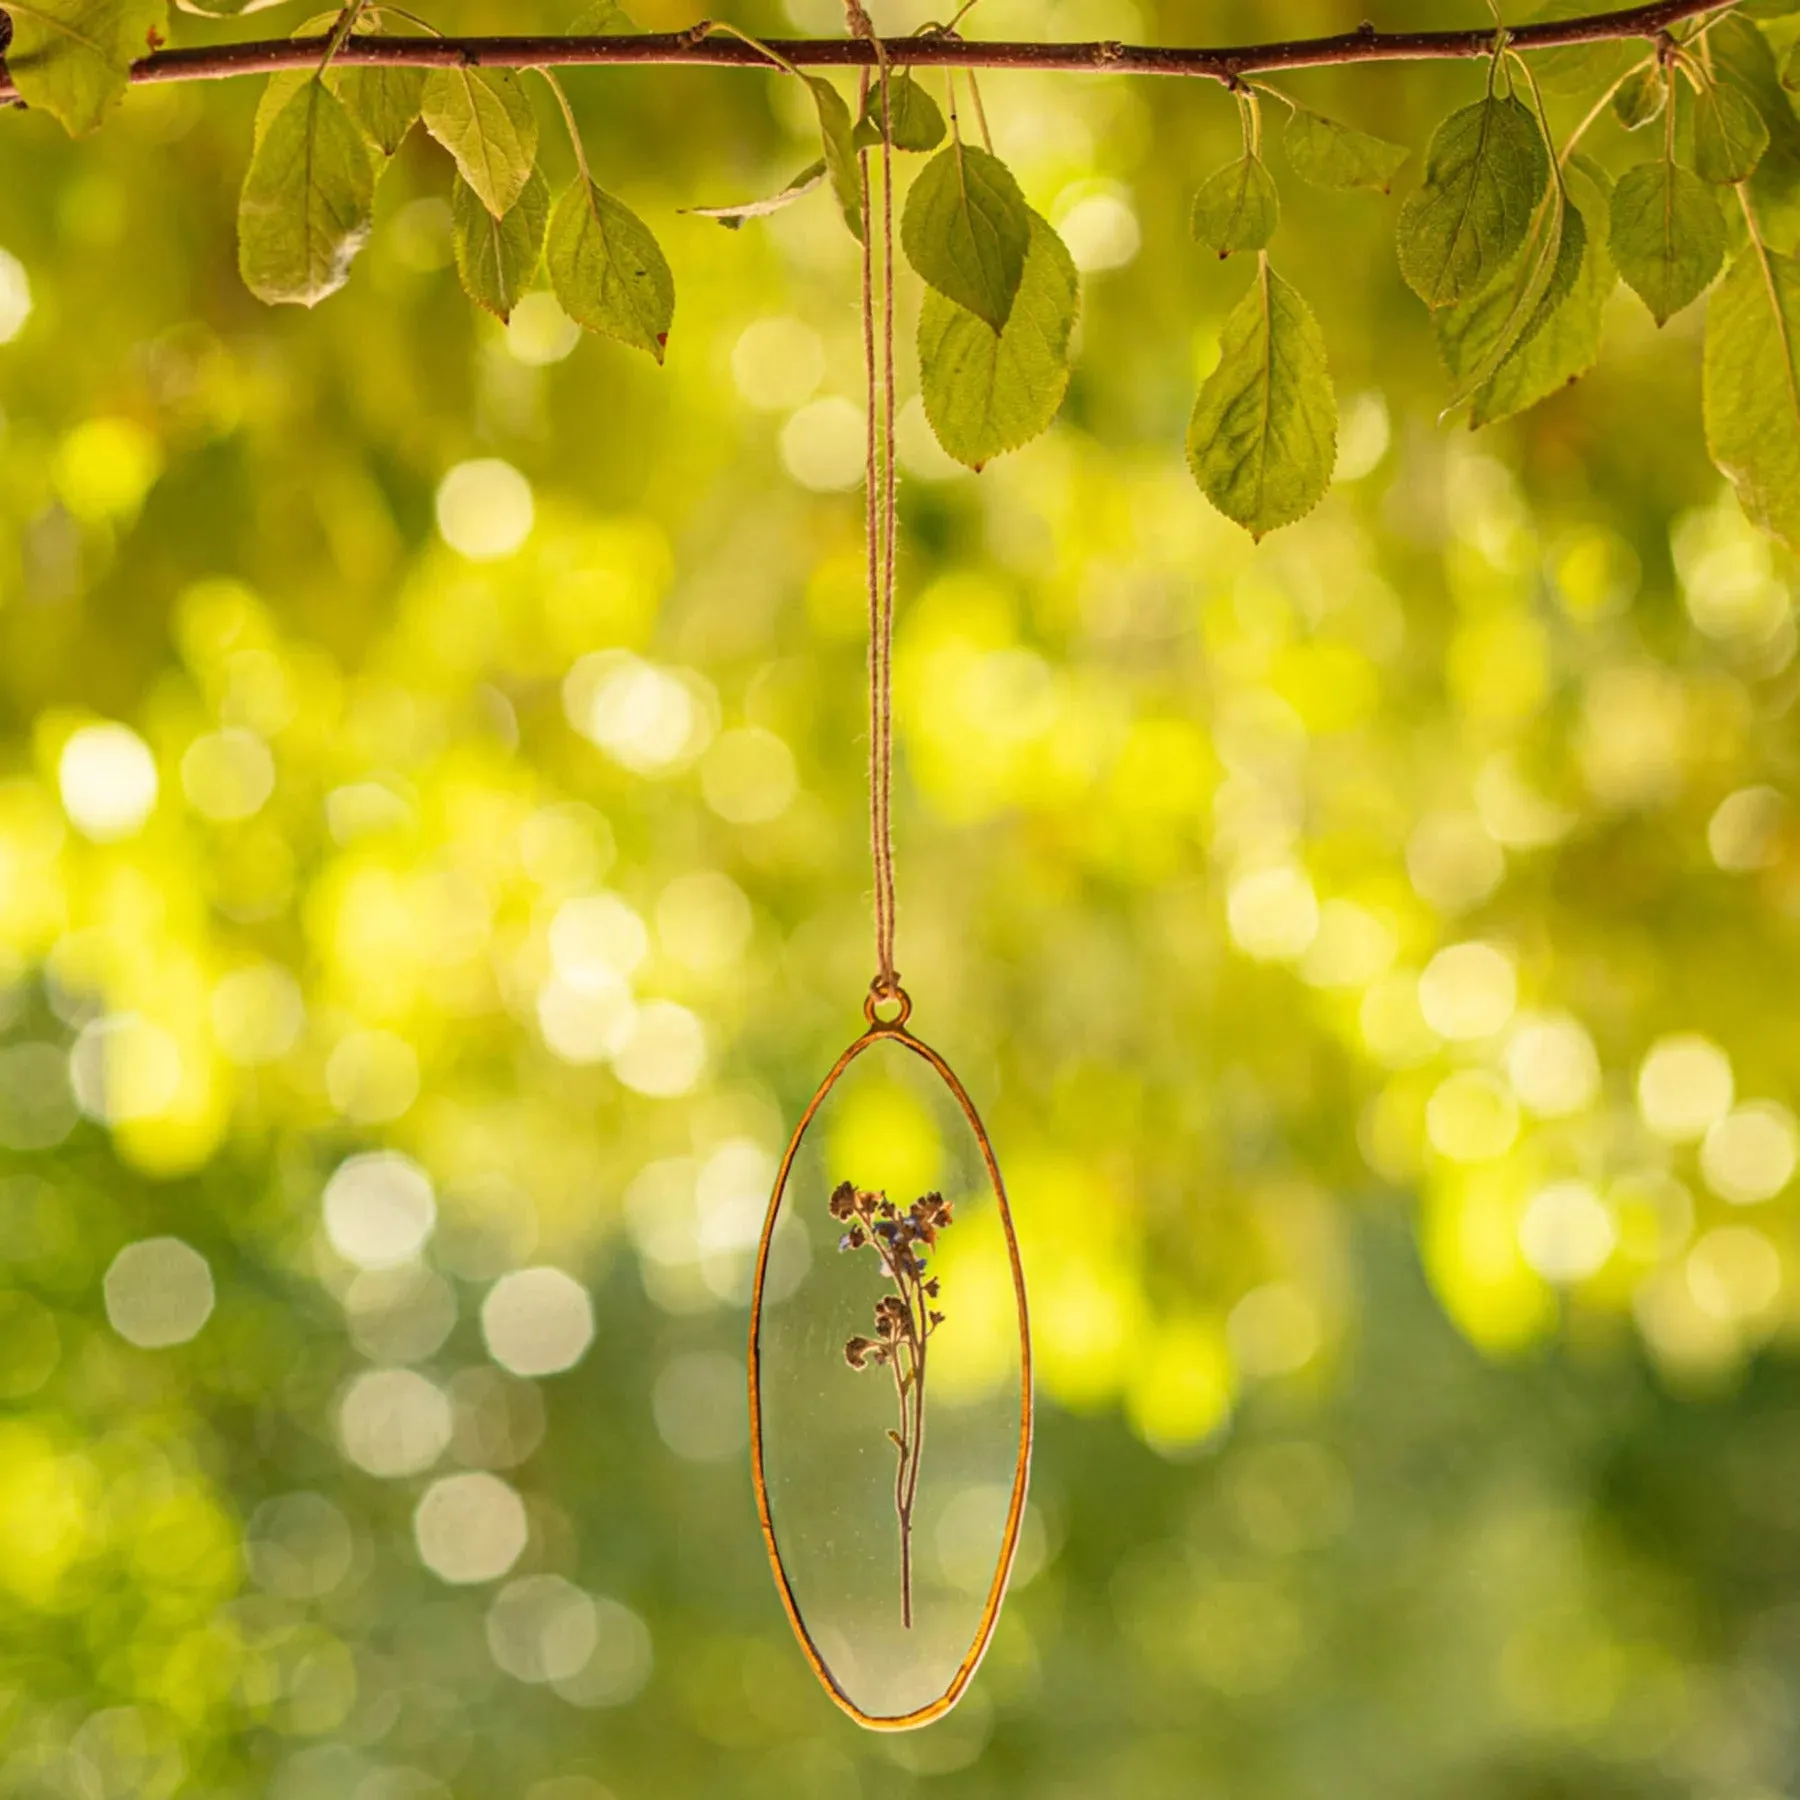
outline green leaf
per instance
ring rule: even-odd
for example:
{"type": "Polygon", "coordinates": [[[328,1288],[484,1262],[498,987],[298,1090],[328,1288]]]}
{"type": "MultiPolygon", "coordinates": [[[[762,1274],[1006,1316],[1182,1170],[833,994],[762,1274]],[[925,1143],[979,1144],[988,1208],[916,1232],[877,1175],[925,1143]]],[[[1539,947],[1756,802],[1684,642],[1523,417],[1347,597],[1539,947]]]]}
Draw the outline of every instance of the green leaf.
{"type": "Polygon", "coordinates": [[[395,65],[366,65],[334,67],[327,78],[350,114],[386,157],[394,155],[421,113],[427,72],[422,69],[395,65]]]}
{"type": "Polygon", "coordinates": [[[1800,262],[1751,244],[1738,257],[1709,305],[1704,358],[1703,401],[1707,442],[1714,460],[1733,483],[1745,514],[1758,526],[1800,549],[1800,262]]]}
{"type": "Polygon", "coordinates": [[[1187,435],[1188,458],[1198,485],[1217,510],[1258,537],[1309,512],[1327,490],[1335,458],[1336,408],[1321,331],[1303,298],[1270,268],[1265,255],[1248,292],[1225,321],[1219,364],[1201,387],[1187,435]]]}
{"type": "Polygon", "coordinates": [[[72,136],[92,130],[126,90],[132,60],[148,53],[150,33],[166,21],[166,0],[7,0],[4,9],[12,21],[13,35],[5,54],[6,68],[25,103],[52,114],[72,136]]]}
{"type": "Polygon", "coordinates": [[[1030,214],[1016,182],[1003,163],[985,151],[953,141],[926,165],[909,193],[902,221],[902,240],[907,259],[927,284],[987,322],[997,332],[1004,326],[1019,287],[1030,238],[1030,214]]]}
{"type": "Polygon", "coordinates": [[[1713,72],[1718,81],[1731,83],[1751,98],[1768,129],[1771,139],[1748,184],[1766,239],[1791,243],[1800,233],[1800,120],[1778,74],[1774,54],[1762,33],[1746,19],[1727,14],[1712,21],[1706,39],[1713,72]]]}
{"type": "Polygon", "coordinates": [[[550,191],[541,173],[534,168],[516,204],[500,219],[495,219],[469,185],[458,176],[452,192],[453,245],[461,284],[472,299],[504,321],[533,280],[541,260],[550,205],[550,191]]]}
{"type": "Polygon", "coordinates": [[[1483,293],[1434,314],[1434,329],[1440,353],[1456,384],[1451,409],[1466,403],[1509,356],[1526,347],[1575,284],[1588,246],[1584,220],[1578,211],[1564,203],[1559,189],[1555,189],[1541,209],[1524,246],[1483,293]]]}
{"type": "Polygon", "coordinates": [[[1713,189],[1696,175],[1669,162],[1659,161],[1631,168],[1618,182],[1611,201],[1610,250],[1623,279],[1646,303],[1659,326],[1701,294],[1719,270],[1725,250],[1725,222],[1713,189]]]}
{"type": "Polygon", "coordinates": [[[1032,212],[1030,244],[1018,293],[1004,329],[996,335],[983,320],[931,289],[923,295],[918,334],[922,397],[927,417],[941,445],[953,457],[977,471],[994,456],[1022,445],[1048,428],[1060,406],[1069,380],[1069,345],[1079,306],[1079,279],[1067,249],[1047,222],[1032,212]]]}
{"type": "Polygon", "coordinates": [[[590,182],[578,177],[559,199],[550,223],[546,251],[551,284],[565,311],[582,326],[646,351],[661,363],[674,310],[674,286],[670,269],[652,233],[632,211],[590,182]]]}
{"type": "Polygon", "coordinates": [[[317,76],[310,76],[280,107],[254,151],[241,193],[238,213],[240,274],[253,294],[267,303],[315,304],[341,286],[370,229],[375,171],[369,145],[340,102],[317,76]]]}
{"type": "Polygon", "coordinates": [[[1319,113],[1297,109],[1286,126],[1282,141],[1287,160],[1297,176],[1313,185],[1332,190],[1368,188],[1387,192],[1394,176],[1411,155],[1406,148],[1348,126],[1319,113]]]}
{"type": "Polygon", "coordinates": [[[1800,119],[1783,87],[1769,42],[1749,20],[1728,12],[1712,22],[1707,34],[1707,45],[1715,76],[1738,87],[1753,101],[1769,129],[1772,147],[1786,152],[1790,158],[1800,157],[1800,119]]]}
{"type": "MultiPolygon", "coordinates": [[[[944,117],[932,96],[920,85],[909,69],[890,78],[888,101],[891,140],[895,149],[911,152],[929,152],[942,142],[946,129],[944,117]]],[[[881,105],[879,83],[871,86],[865,109],[855,128],[854,141],[858,148],[875,148],[881,143],[881,105]]]]}
{"type": "Polygon", "coordinates": [[[175,0],[179,9],[193,15],[211,18],[221,18],[242,16],[269,9],[277,5],[285,4],[287,0],[208,0],[204,5],[198,0],[175,0]]]}
{"type": "Polygon", "coordinates": [[[782,190],[767,198],[724,206],[686,208],[681,211],[697,216],[712,218],[729,229],[739,229],[746,219],[764,216],[779,211],[823,184],[827,176],[826,165],[822,157],[801,170],[782,190]]]}
{"type": "Polygon", "coordinates": [[[1249,152],[1207,178],[1196,195],[1191,222],[1194,239],[1225,258],[1235,251],[1262,250],[1273,235],[1279,221],[1279,198],[1275,182],[1261,158],[1249,152]]]}
{"type": "Polygon", "coordinates": [[[1430,307],[1446,306],[1483,289],[1522,244],[1550,176],[1549,157],[1536,118],[1515,96],[1490,96],[1451,115],[1436,131],[1428,150],[1424,183],[1403,205],[1399,222],[1400,270],[1410,286],[1430,307]]]}
{"type": "Polygon", "coordinates": [[[859,242],[863,236],[863,189],[858,155],[852,141],[852,121],[847,103],[828,79],[809,75],[805,80],[813,98],[819,122],[827,173],[847,226],[859,242]]]}
{"type": "Polygon", "coordinates": [[[1738,11],[1746,18],[1764,20],[1788,16],[1800,10],[1800,0],[1739,0],[1738,11]]]}
{"type": "Polygon", "coordinates": [[[510,70],[470,66],[431,70],[423,88],[422,115],[427,130],[452,154],[463,177],[495,217],[503,216],[517,200],[534,165],[538,138],[537,118],[519,77],[510,70]]]}
{"type": "Polygon", "coordinates": [[[1713,82],[1701,90],[1695,100],[1693,148],[1695,170],[1704,180],[1721,185],[1732,185],[1749,178],[1770,143],[1769,130],[1758,108],[1745,92],[1730,82],[1713,82]]]}
{"type": "Polygon", "coordinates": [[[1652,64],[1631,72],[1614,92],[1611,103],[1613,112],[1620,125],[1628,131],[1638,130],[1661,115],[1668,98],[1668,86],[1660,70],[1652,64]]]}
{"type": "MultiPolygon", "coordinates": [[[[1626,46],[1614,39],[1529,52],[1533,73],[1547,90],[1561,94],[1577,94],[1603,87],[1615,77],[1628,52],[1626,46]]],[[[1594,15],[1592,0],[1552,0],[1529,16],[1532,23],[1559,21],[1594,15]]]]}
{"type": "Polygon", "coordinates": [[[1609,194],[1603,174],[1579,158],[1568,174],[1571,197],[1583,221],[1584,250],[1573,285],[1542,321],[1529,325],[1526,336],[1472,395],[1469,424],[1475,429],[1524,410],[1587,373],[1599,359],[1605,308],[1619,278],[1603,241],[1609,194]]]}
{"type": "Polygon", "coordinates": [[[258,99],[253,125],[253,150],[261,146],[271,125],[295,94],[299,93],[314,77],[314,73],[304,69],[287,69],[271,72],[258,99]]]}

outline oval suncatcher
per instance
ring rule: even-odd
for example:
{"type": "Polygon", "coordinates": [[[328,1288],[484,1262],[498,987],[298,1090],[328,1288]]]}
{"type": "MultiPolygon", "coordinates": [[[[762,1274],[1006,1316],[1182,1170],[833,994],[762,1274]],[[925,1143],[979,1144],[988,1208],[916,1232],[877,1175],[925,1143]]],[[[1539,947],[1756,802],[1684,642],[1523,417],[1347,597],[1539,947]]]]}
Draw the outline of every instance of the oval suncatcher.
{"type": "Polygon", "coordinates": [[[1025,1504],[1032,1430],[1031,1356],[1024,1279],[1006,1193],[990,1141],[967,1093],[944,1059],[906,1028],[911,1006],[893,966],[894,899],[890,820],[892,619],[895,555],[892,191],[890,147],[884,140],[883,418],[878,428],[868,152],[862,155],[865,354],[869,431],[866,517],[871,630],[871,837],[874,855],[877,972],[864,1007],[867,1028],[841,1055],[801,1116],[778,1174],[758,1247],[749,1349],[752,1466],[759,1516],[781,1598],[807,1660],[838,1705],[865,1727],[895,1731],[941,1718],[961,1697],[991,1638],[1008,1583],[1025,1504]]]}

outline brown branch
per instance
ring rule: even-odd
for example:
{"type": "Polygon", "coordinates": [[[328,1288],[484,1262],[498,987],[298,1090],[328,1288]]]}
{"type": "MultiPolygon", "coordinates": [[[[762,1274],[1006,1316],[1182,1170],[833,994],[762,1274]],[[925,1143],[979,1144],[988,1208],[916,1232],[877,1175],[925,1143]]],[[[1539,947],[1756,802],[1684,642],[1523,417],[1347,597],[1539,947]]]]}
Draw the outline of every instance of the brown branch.
{"type": "MultiPolygon", "coordinates": [[[[881,41],[889,65],[1198,76],[1228,85],[1243,75],[1276,70],[1367,62],[1478,58],[1493,52],[1494,29],[1385,32],[1366,26],[1339,35],[1235,47],[1162,47],[1111,42],[1063,43],[973,41],[942,33],[881,41]]],[[[659,64],[770,68],[767,56],[747,42],[710,34],[705,22],[685,31],[621,36],[358,37],[342,46],[335,59],[340,65],[485,66],[509,67],[659,64]]],[[[156,51],[131,65],[132,82],[204,80],[316,65],[328,40],[322,36],[156,51]]],[[[1627,37],[1653,39],[1683,19],[1726,9],[1733,0],[1660,0],[1650,4],[1578,18],[1519,25],[1506,40],[1519,50],[1539,50],[1627,37]]],[[[869,39],[771,39],[771,47],[793,64],[816,67],[864,67],[877,63],[876,45],[869,39]]],[[[0,105],[18,100],[16,91],[0,72],[0,105]]]]}

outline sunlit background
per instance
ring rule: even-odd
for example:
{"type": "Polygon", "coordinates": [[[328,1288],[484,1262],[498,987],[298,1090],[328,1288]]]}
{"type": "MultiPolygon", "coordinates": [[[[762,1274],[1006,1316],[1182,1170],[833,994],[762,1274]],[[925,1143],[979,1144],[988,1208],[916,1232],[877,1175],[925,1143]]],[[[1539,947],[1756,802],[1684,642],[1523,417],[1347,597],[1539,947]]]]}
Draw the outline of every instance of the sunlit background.
{"type": "MultiPolygon", "coordinates": [[[[351,287],[313,314],[264,312],[237,285],[232,220],[257,83],[138,89],[98,137],[72,145],[39,114],[0,119],[0,1794],[95,1800],[681,1800],[681,1796],[1632,1797],[1763,1800],[1800,1790],[1800,1288],[1793,567],[1740,519],[1700,444],[1698,308],[1660,332],[1621,289],[1599,373],[1518,423],[1478,437],[1436,416],[1447,390],[1389,249],[1393,202],[1285,190],[1275,261],[1320,312],[1342,411],[1338,487],[1313,517],[1256,547],[1207,509],[1183,466],[1181,429],[1245,274],[1187,241],[1185,205],[1237,131],[1228,97],[1196,84],[1012,75],[982,84],[998,147],[1084,272],[1080,364],[1057,429],[974,478],[936,450],[916,399],[900,412],[903,595],[897,640],[901,969],[917,1014],[983,1108],[1014,1194],[1036,1325],[1040,1450],[1013,1600],[971,1697],[926,1734],[868,1739],[834,1713],[795,1651],[762,1556],[747,1473],[743,1362],[749,1265],[775,1165],[799,1107],[854,1030],[871,967],[863,780],[862,424],[855,249],[825,195],[734,234],[676,210],[767,192],[809,158],[805,93],[757,74],[642,69],[569,75],[596,171],[659,231],[679,286],[667,367],[580,334],[542,292],[502,327],[463,300],[450,261],[447,158],[417,133],[390,174],[351,287]]],[[[1348,28],[1347,2],[1151,10],[1123,0],[983,0],[971,32],[1180,41],[1348,28]]],[[[1387,68],[1294,77],[1295,93],[1415,145],[1479,71],[1387,68]]],[[[981,1591],[963,1548],[995,1497],[971,1490],[920,1535],[938,1577],[981,1591]]],[[[553,4],[445,3],[445,28],[559,29],[553,4]]],[[[1390,0],[1381,23],[1480,23],[1474,13],[1390,0]]],[[[839,30],[824,0],[746,26],[839,30]]]]}

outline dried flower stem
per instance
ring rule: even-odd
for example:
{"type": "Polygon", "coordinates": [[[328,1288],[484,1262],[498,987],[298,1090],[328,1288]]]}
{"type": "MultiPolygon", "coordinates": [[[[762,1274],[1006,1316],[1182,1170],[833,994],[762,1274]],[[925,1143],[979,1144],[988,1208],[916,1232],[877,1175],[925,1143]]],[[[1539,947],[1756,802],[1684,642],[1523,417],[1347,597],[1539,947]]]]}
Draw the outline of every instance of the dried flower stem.
{"type": "Polygon", "coordinates": [[[871,1363],[888,1366],[894,1377],[899,1424],[887,1434],[898,1452],[894,1502],[899,1536],[902,1625],[909,1630],[912,1624],[912,1528],[924,1447],[927,1345],[945,1315],[930,1304],[939,1296],[939,1280],[929,1275],[919,1245],[934,1246],[939,1232],[952,1224],[952,1209],[939,1193],[924,1194],[903,1213],[880,1191],[861,1190],[843,1181],[830,1198],[831,1215],[850,1227],[840,1241],[841,1251],[873,1246],[896,1293],[882,1296],[875,1305],[876,1337],[852,1336],[843,1347],[850,1368],[861,1371],[871,1363]]]}

